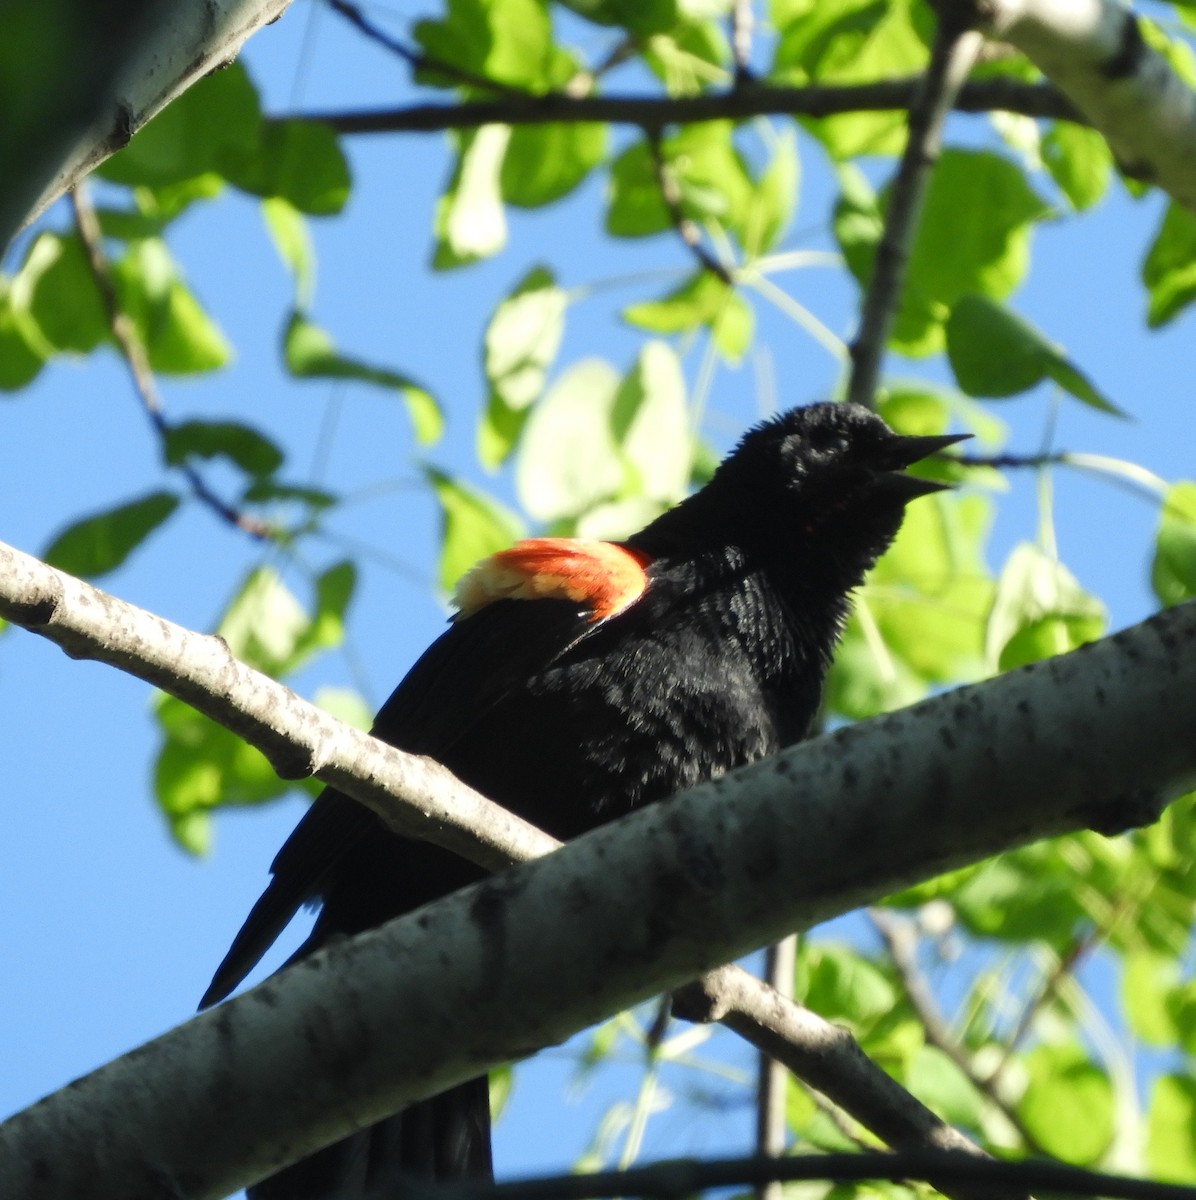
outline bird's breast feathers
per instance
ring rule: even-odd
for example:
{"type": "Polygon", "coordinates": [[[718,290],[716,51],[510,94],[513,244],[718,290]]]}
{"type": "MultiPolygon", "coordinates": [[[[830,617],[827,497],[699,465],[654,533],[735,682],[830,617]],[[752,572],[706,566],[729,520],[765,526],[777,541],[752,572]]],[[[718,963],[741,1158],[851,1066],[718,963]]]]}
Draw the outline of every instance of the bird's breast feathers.
{"type": "Polygon", "coordinates": [[[599,622],[624,611],[641,596],[649,584],[646,572],[650,557],[628,546],[598,540],[574,538],[536,538],[524,540],[481,561],[459,580],[452,599],[460,617],[468,617],[496,599],[560,599],[572,601],[588,611],[590,621],[599,622]]]}

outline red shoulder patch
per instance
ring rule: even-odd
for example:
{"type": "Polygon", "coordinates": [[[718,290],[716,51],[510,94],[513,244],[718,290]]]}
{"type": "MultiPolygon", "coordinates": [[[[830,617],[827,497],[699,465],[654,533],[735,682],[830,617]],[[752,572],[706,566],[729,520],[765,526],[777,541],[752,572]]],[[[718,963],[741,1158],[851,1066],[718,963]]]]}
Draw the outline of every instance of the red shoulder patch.
{"type": "Polygon", "coordinates": [[[651,560],[644,553],[613,543],[589,539],[537,538],[524,540],[481,561],[458,581],[452,600],[461,616],[468,616],[493,601],[506,598],[527,599],[569,599],[589,609],[591,621],[603,620],[624,610],[642,594],[647,585],[645,568],[651,560]]]}

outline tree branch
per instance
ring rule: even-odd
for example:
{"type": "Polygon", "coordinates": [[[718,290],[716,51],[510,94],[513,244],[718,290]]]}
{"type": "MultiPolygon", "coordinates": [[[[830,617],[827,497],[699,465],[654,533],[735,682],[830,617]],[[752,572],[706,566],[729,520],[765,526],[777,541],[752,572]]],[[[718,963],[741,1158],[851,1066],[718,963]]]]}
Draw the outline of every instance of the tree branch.
{"type": "MultiPolygon", "coordinates": [[[[14,1193],[31,1198],[122,1194],[214,1197],[418,1099],[545,1045],[796,928],[803,928],[929,875],[1041,837],[1091,826],[1107,831],[1153,819],[1163,802],[1196,782],[1196,606],[1186,604],[1084,649],[820,738],[586,835],[554,854],[502,874],[363,936],[333,946],[48,1098],[0,1128],[0,1156],[14,1193]]],[[[249,678],[218,640],[188,634],[31,561],[7,549],[0,556],[0,614],[50,637],[74,654],[125,665],[143,657],[142,677],[174,679],[176,694],[211,708],[222,694],[249,704],[229,727],[259,731],[286,767],[317,767],[352,795],[381,791],[368,747],[394,764],[422,808],[435,804],[439,817],[396,822],[490,863],[537,849],[546,839],[497,809],[510,837],[489,837],[481,855],[472,836],[439,826],[457,813],[428,781],[465,793],[434,767],[349,731],[371,786],[362,788],[348,768],[327,769],[327,745],[312,733],[326,716],[300,712],[289,759],[268,710],[290,702],[249,678]],[[179,670],[184,645],[199,657],[193,677],[179,670]]]]}
{"type": "Polygon", "coordinates": [[[672,224],[682,242],[691,251],[700,267],[714,275],[729,287],[734,283],[731,271],[711,255],[702,244],[700,231],[696,223],[684,213],[680,188],[665,159],[661,144],[661,134],[659,129],[646,129],[645,134],[658,188],[672,224]]]}
{"type": "Polygon", "coordinates": [[[909,111],[908,138],[889,193],[882,237],[876,251],[862,309],[859,330],[850,347],[852,366],[845,399],[874,409],[883,352],[899,303],[909,254],[930,172],[940,153],[942,132],[947,116],[982,46],[981,35],[940,18],[927,72],[909,111]]]}
{"type": "MultiPolygon", "coordinates": [[[[305,119],[322,122],[345,134],[432,132],[498,123],[516,126],[556,123],[605,122],[657,128],[724,118],[738,120],[765,115],[823,117],[853,112],[905,110],[913,103],[921,78],[860,84],[789,87],[755,85],[734,91],[679,97],[631,96],[573,96],[557,93],[527,99],[415,105],[380,110],[289,113],[279,119],[305,119]]],[[[966,83],[954,100],[957,112],[980,113],[1001,110],[1042,118],[1086,122],[1076,109],[1050,85],[998,79],[966,83]]]]}
{"type": "Polygon", "coordinates": [[[55,31],[48,41],[49,56],[30,77],[48,80],[45,103],[29,102],[24,108],[37,119],[29,127],[3,131],[0,141],[5,150],[5,184],[0,195],[0,254],[15,233],[113,153],[127,144],[134,132],[197,79],[232,61],[244,41],[256,30],[280,17],[291,0],[179,0],[170,4],[144,0],[123,6],[117,20],[111,5],[78,5],[71,0],[23,0],[30,8],[36,2],[46,29],[55,31]]]}
{"type": "MultiPolygon", "coordinates": [[[[0,544],[0,614],[57,643],[72,656],[101,660],[169,691],[242,736],[268,756],[283,776],[294,775],[298,763],[374,810],[398,832],[435,842],[492,869],[548,853],[561,844],[474,793],[436,763],[403,753],[338,723],[282,686],[231,658],[223,641],[180,628],[0,544]]],[[[731,990],[725,995],[716,979],[702,983],[704,1014],[690,1019],[711,1020],[710,1005],[743,1018],[735,1027],[769,1054],[787,1037],[796,1038],[790,1067],[800,1074],[803,1061],[823,1062],[828,1032],[811,1013],[804,1020],[785,1015],[797,1006],[779,1002],[784,1027],[771,1025],[758,998],[744,1008],[757,982],[738,968],[726,967],[719,976],[731,990]],[[759,1026],[767,1040],[762,1043],[750,1034],[759,1026]],[[812,1028],[813,1043],[802,1040],[812,1028]]],[[[867,1126],[873,1114],[895,1105],[897,1112],[873,1132],[885,1139],[887,1127],[902,1128],[902,1111],[917,1102],[874,1067],[871,1085],[861,1102],[860,1070],[854,1071],[843,1091],[828,1083],[821,1071],[810,1081],[867,1126]]],[[[944,1144],[934,1136],[925,1145],[944,1144]]]]}
{"type": "Polygon", "coordinates": [[[996,1074],[984,1075],[977,1070],[971,1055],[952,1033],[924,976],[917,966],[915,955],[917,940],[909,922],[883,909],[870,909],[869,919],[881,938],[896,970],[906,996],[925,1033],[927,1043],[937,1048],[952,1061],[977,1091],[986,1098],[1017,1133],[1026,1148],[1037,1154],[1043,1153],[1041,1144],[1012,1107],[1003,1098],[998,1088],[996,1074]]]}
{"type": "Polygon", "coordinates": [[[662,1162],[628,1170],[521,1180],[470,1190],[469,1200],[586,1200],[629,1195],[678,1200],[712,1189],[743,1189],[769,1182],[886,1180],[896,1182],[924,1179],[943,1191],[947,1182],[987,1195],[1034,1192],[1115,1198],[1119,1200],[1196,1200],[1196,1187],[1096,1172],[1051,1161],[1033,1160],[1014,1162],[983,1160],[948,1150],[888,1154],[839,1153],[795,1156],[782,1159],[761,1158],[662,1162]]]}
{"type": "Polygon", "coordinates": [[[940,6],[975,24],[987,34],[1009,43],[1025,54],[1106,138],[1124,174],[1158,185],[1184,206],[1196,211],[1196,94],[1176,73],[1165,57],[1144,40],[1138,18],[1117,0],[1070,0],[1062,4],[1044,0],[945,0],[940,6]]]}
{"type": "MultiPolygon", "coordinates": [[[[80,183],[70,193],[77,231],[107,319],[110,333],[128,369],[134,389],[157,436],[164,455],[171,427],[165,415],[164,407],[146,351],[133,321],[121,306],[110,264],[104,250],[101,227],[84,185],[80,183]]],[[[279,532],[268,523],[229,504],[212,491],[199,471],[184,460],[178,467],[196,498],[226,523],[258,540],[274,540],[279,532]]]]}

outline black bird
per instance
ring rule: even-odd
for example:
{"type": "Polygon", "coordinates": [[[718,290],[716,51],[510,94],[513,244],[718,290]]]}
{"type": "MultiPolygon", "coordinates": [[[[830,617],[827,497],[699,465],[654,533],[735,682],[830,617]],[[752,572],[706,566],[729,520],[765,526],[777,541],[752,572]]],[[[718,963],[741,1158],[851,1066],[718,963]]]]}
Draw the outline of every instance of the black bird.
{"type": "MultiPolygon", "coordinates": [[[[482,561],[457,586],[457,613],[447,631],[423,654],[377,715],[373,734],[397,747],[439,760],[474,788],[559,838],[567,839],[636,808],[779,750],[806,736],[819,706],[824,677],[849,608],[850,594],[897,534],[906,502],[944,487],[903,473],[906,467],[962,439],[954,436],[901,437],[862,406],[825,403],[789,411],[750,430],[702,489],[621,543],[551,538],[531,539],[482,561]]],[[[295,957],[310,953],[332,938],[368,929],[481,878],[481,869],[439,848],[392,834],[363,806],[328,788],[306,814],[271,864],[272,878],[217,971],[200,1007],[218,1002],[236,988],[302,904],[321,905],[313,931],[295,957]]],[[[253,1200],[320,1200],[386,1196],[402,1176],[489,1178],[492,1174],[487,1086],[483,1077],[424,1101],[249,1188],[253,1200]]]]}

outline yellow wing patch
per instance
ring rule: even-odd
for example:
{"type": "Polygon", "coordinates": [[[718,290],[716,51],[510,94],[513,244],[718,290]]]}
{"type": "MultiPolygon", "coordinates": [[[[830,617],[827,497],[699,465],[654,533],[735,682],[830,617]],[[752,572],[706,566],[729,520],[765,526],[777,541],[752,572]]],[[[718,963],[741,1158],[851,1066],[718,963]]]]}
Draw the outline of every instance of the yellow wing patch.
{"type": "Polygon", "coordinates": [[[460,616],[469,616],[487,604],[500,599],[568,599],[590,610],[590,620],[599,621],[618,614],[640,597],[647,585],[645,569],[650,560],[646,555],[625,546],[592,539],[539,538],[522,541],[483,560],[461,578],[452,597],[460,616]]]}

